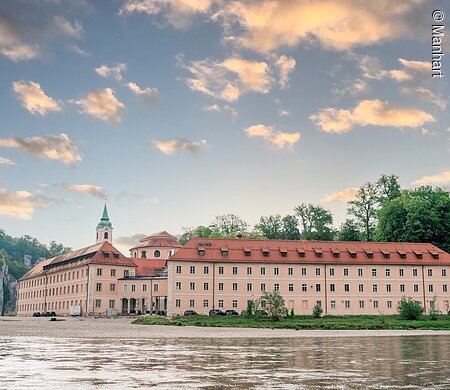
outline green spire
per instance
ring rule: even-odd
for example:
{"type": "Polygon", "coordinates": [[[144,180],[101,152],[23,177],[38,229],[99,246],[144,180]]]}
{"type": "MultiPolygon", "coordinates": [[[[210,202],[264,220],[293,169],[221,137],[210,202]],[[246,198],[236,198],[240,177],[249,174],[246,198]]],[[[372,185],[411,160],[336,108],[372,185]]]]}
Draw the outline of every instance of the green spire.
{"type": "Polygon", "coordinates": [[[109,218],[106,202],[105,203],[102,216],[100,221],[97,227],[107,227],[112,228],[112,225],[109,218]]]}

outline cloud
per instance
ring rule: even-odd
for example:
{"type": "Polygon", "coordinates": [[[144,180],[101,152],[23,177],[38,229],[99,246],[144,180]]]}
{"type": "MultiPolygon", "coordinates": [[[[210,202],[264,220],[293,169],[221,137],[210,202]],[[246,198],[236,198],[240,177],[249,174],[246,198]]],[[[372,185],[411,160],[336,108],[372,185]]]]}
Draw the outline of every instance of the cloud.
{"type": "Polygon", "coordinates": [[[163,14],[165,20],[175,28],[184,29],[190,26],[195,15],[208,13],[213,0],[127,0],[122,6],[119,11],[119,15],[126,15],[128,16],[134,13],[140,13],[150,15],[154,15],[163,14]]]}
{"type": "Polygon", "coordinates": [[[355,198],[355,197],[359,190],[358,188],[346,188],[344,190],[327,195],[321,200],[322,203],[335,202],[333,201],[342,202],[347,202],[355,198]]]}
{"type": "Polygon", "coordinates": [[[425,137],[432,136],[434,136],[436,133],[429,130],[425,128],[421,128],[420,131],[421,135],[425,137]]]}
{"type": "Polygon", "coordinates": [[[414,181],[413,184],[421,186],[430,185],[440,185],[449,184],[450,182],[450,170],[445,170],[440,173],[436,175],[426,176],[424,176],[419,179],[414,181]]]}
{"type": "Polygon", "coordinates": [[[0,147],[6,147],[17,148],[33,156],[42,157],[58,161],[64,164],[69,165],[76,163],[77,161],[81,161],[81,157],[74,143],[67,134],[62,133],[57,136],[34,137],[26,138],[19,138],[17,137],[0,139],[0,147]]]}
{"type": "Polygon", "coordinates": [[[431,71],[431,62],[421,61],[407,60],[402,58],[398,58],[399,61],[405,68],[419,72],[425,73],[425,74],[429,75],[431,71]]]}
{"type": "Polygon", "coordinates": [[[164,141],[156,140],[151,141],[151,145],[155,148],[162,152],[162,153],[170,155],[180,151],[185,151],[193,153],[197,153],[198,152],[205,147],[207,143],[206,140],[196,141],[190,141],[186,139],[182,138],[175,138],[164,141]]]}
{"type": "Polygon", "coordinates": [[[220,112],[224,113],[230,117],[231,119],[235,120],[238,114],[236,110],[230,106],[228,105],[222,105],[214,104],[212,105],[207,105],[202,108],[203,110],[207,111],[220,112]]]}
{"type": "Polygon", "coordinates": [[[284,55],[282,55],[276,60],[276,64],[279,69],[279,84],[281,89],[285,89],[288,87],[289,81],[289,74],[295,69],[296,63],[295,59],[291,57],[288,57],[284,55]]]}
{"type": "Polygon", "coordinates": [[[128,248],[132,247],[136,245],[143,239],[149,236],[148,235],[141,233],[137,233],[130,236],[120,236],[116,238],[115,239],[115,244],[117,244],[123,246],[127,246],[128,248]]]}
{"type": "Polygon", "coordinates": [[[334,95],[347,96],[345,95],[354,96],[364,92],[368,90],[368,83],[364,80],[358,78],[358,79],[347,80],[343,82],[339,85],[336,85],[331,91],[334,95]]]}
{"type": "Polygon", "coordinates": [[[127,65],[124,63],[120,63],[115,66],[111,67],[109,67],[106,65],[102,65],[99,67],[95,68],[96,73],[102,77],[107,78],[111,77],[112,78],[118,81],[120,81],[123,79],[122,74],[126,69],[127,65]]]}
{"type": "Polygon", "coordinates": [[[140,97],[147,103],[151,105],[154,105],[158,98],[159,94],[158,88],[154,88],[148,87],[144,89],[140,88],[137,84],[133,82],[128,82],[130,83],[126,84],[129,89],[136,95],[140,97]]]}
{"type": "Polygon", "coordinates": [[[2,157],[0,157],[0,165],[15,165],[15,162],[8,158],[2,157]]]}
{"type": "Polygon", "coordinates": [[[406,87],[401,89],[401,93],[407,95],[411,96],[425,102],[430,102],[434,105],[439,109],[443,111],[446,108],[447,104],[446,100],[441,97],[430,90],[422,87],[406,87]]]}
{"type": "Polygon", "coordinates": [[[102,187],[94,185],[86,184],[74,184],[72,185],[63,185],[62,188],[67,191],[86,194],[99,198],[106,198],[107,196],[102,187]]]}
{"type": "Polygon", "coordinates": [[[40,195],[35,195],[26,191],[9,191],[4,188],[0,188],[0,214],[14,218],[28,220],[32,218],[35,208],[39,208],[49,206],[51,203],[50,199],[40,195]]]}
{"type": "Polygon", "coordinates": [[[222,8],[211,18],[221,21],[224,29],[225,39],[238,46],[264,53],[273,51],[283,46],[293,47],[302,42],[308,43],[314,40],[325,48],[335,50],[349,50],[356,47],[372,45],[406,36],[414,30],[414,26],[411,22],[411,14],[424,2],[420,0],[410,0],[393,3],[389,0],[379,0],[375,2],[347,0],[285,1],[261,0],[224,2],[222,8]]]}
{"type": "Polygon", "coordinates": [[[301,139],[301,135],[297,132],[291,133],[277,131],[273,127],[259,124],[248,127],[244,130],[248,138],[262,138],[268,143],[274,146],[278,149],[282,149],[286,147],[291,147],[301,139]]]}
{"type": "Polygon", "coordinates": [[[73,102],[82,107],[83,113],[90,115],[99,119],[116,123],[121,123],[122,115],[124,108],[124,104],[115,97],[114,92],[111,88],[106,88],[102,90],[92,91],[83,99],[73,102]]]}
{"type": "Polygon", "coordinates": [[[52,98],[46,95],[39,84],[34,82],[21,80],[22,81],[16,81],[12,83],[12,87],[18,99],[20,100],[23,107],[33,114],[38,114],[44,117],[49,112],[56,112],[61,111],[61,106],[52,98]]]}
{"type": "Polygon", "coordinates": [[[398,107],[391,103],[386,101],[376,100],[363,100],[358,103],[353,110],[344,109],[328,108],[322,109],[316,114],[309,116],[313,123],[323,131],[330,133],[345,133],[351,131],[354,126],[369,126],[410,127],[418,127],[427,122],[431,122],[435,121],[434,117],[427,112],[416,108],[398,107]]]}
{"type": "Polygon", "coordinates": [[[75,44],[68,46],[68,50],[72,52],[81,56],[85,56],[85,57],[90,55],[89,53],[82,49],[77,45],[75,44]]]}
{"type": "Polygon", "coordinates": [[[76,21],[72,24],[66,19],[64,17],[60,16],[54,16],[54,24],[56,29],[64,35],[71,37],[77,38],[81,37],[81,36],[83,32],[83,28],[80,22],[76,21]]]}
{"type": "Polygon", "coordinates": [[[281,108],[277,110],[278,115],[284,117],[292,116],[290,115],[292,114],[288,111],[284,109],[281,109],[281,108]]]}

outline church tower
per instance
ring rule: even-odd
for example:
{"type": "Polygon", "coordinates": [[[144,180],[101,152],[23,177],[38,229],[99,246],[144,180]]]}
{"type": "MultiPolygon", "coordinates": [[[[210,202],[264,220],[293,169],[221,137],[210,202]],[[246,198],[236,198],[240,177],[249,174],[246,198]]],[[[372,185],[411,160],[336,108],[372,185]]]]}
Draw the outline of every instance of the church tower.
{"type": "Polygon", "coordinates": [[[96,228],[96,243],[100,243],[104,241],[109,241],[107,242],[112,243],[112,237],[113,229],[112,224],[110,221],[107,208],[106,203],[105,203],[103,211],[103,214],[96,228]]]}

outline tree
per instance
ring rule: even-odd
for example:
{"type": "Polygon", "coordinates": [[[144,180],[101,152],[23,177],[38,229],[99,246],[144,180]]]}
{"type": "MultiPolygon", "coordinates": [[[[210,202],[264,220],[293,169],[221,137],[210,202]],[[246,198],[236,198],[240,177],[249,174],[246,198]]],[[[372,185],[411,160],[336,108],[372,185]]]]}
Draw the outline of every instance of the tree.
{"type": "Polygon", "coordinates": [[[264,216],[260,218],[260,222],[254,227],[261,232],[264,238],[269,239],[280,239],[282,234],[282,221],[281,217],[278,213],[277,215],[272,215],[265,217],[264,216]]]}
{"type": "Polygon", "coordinates": [[[361,233],[359,228],[356,222],[352,219],[347,219],[342,223],[337,236],[339,241],[360,241],[361,239],[361,233]]]}
{"type": "Polygon", "coordinates": [[[266,309],[271,317],[273,321],[280,321],[282,317],[286,314],[287,309],[286,308],[284,299],[278,291],[268,292],[266,291],[260,299],[266,301],[266,309]]]}
{"type": "Polygon", "coordinates": [[[423,312],[423,308],[420,303],[414,300],[410,297],[406,297],[404,296],[399,303],[397,309],[399,314],[402,319],[411,320],[416,320],[420,317],[423,312]]]}
{"type": "Polygon", "coordinates": [[[213,230],[208,227],[201,225],[194,228],[183,228],[184,232],[179,239],[179,241],[181,245],[185,245],[190,239],[195,238],[209,238],[213,234],[213,230]]]}
{"type": "Polygon", "coordinates": [[[358,224],[364,232],[363,235],[365,241],[372,241],[377,221],[377,209],[379,197],[376,185],[368,182],[360,188],[355,198],[347,203],[349,206],[347,212],[355,217],[358,224]]]}
{"type": "Polygon", "coordinates": [[[313,317],[318,318],[320,318],[323,312],[323,308],[318,304],[314,305],[312,312],[313,317]]]}
{"type": "Polygon", "coordinates": [[[391,201],[401,195],[401,188],[398,182],[398,176],[392,174],[388,175],[382,174],[376,183],[377,190],[379,195],[379,201],[382,202],[386,200],[391,201]]]}
{"type": "Polygon", "coordinates": [[[51,257],[62,255],[70,252],[71,250],[71,248],[69,247],[65,247],[61,244],[54,241],[51,241],[48,248],[49,252],[51,257]]]}
{"type": "Polygon", "coordinates": [[[282,223],[281,236],[282,238],[288,240],[299,240],[300,238],[300,233],[298,227],[298,219],[293,215],[287,215],[282,219],[282,223]]]}
{"type": "Polygon", "coordinates": [[[294,210],[299,217],[303,228],[301,234],[301,238],[308,240],[333,240],[333,233],[332,228],[333,218],[331,212],[321,206],[316,206],[312,204],[306,204],[302,203],[294,209],[294,210]]]}
{"type": "Polygon", "coordinates": [[[214,228],[218,229],[223,236],[227,236],[234,235],[239,231],[241,232],[245,232],[249,226],[248,223],[243,220],[238,216],[234,214],[230,213],[231,214],[225,214],[216,216],[214,221],[210,226],[210,228],[214,228]]]}

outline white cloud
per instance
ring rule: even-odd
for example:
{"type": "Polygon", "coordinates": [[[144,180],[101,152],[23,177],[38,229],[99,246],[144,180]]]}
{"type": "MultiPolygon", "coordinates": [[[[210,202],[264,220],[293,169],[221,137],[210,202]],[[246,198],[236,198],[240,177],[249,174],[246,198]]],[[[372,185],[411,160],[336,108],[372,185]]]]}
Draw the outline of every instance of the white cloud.
{"type": "Polygon", "coordinates": [[[359,189],[357,188],[351,187],[353,188],[347,188],[341,191],[340,191],[326,195],[321,201],[322,203],[335,202],[335,201],[340,202],[347,202],[355,198],[356,194],[358,193],[359,189]]]}
{"type": "Polygon", "coordinates": [[[60,16],[54,16],[54,22],[56,29],[66,36],[77,38],[81,37],[81,36],[83,32],[83,28],[80,22],[76,21],[72,24],[66,19],[64,17],[60,16]]]}
{"type": "Polygon", "coordinates": [[[163,141],[159,140],[155,140],[151,141],[151,145],[158,150],[165,154],[170,155],[180,151],[185,151],[193,153],[197,153],[198,152],[205,147],[207,143],[206,140],[196,141],[190,141],[186,139],[182,138],[174,138],[167,140],[163,141]]]}
{"type": "Polygon", "coordinates": [[[27,191],[9,191],[4,188],[0,188],[0,214],[14,218],[28,220],[31,218],[36,208],[45,207],[51,204],[51,201],[46,197],[39,195],[35,195],[27,191]]]}
{"type": "Polygon", "coordinates": [[[336,85],[331,91],[334,95],[347,96],[345,95],[354,96],[364,92],[368,90],[368,85],[366,81],[358,78],[358,79],[347,80],[343,82],[339,85],[336,85]]]}
{"type": "Polygon", "coordinates": [[[8,158],[2,157],[0,157],[0,165],[15,165],[15,162],[8,158]]]}
{"type": "Polygon", "coordinates": [[[296,63],[295,59],[291,57],[288,57],[284,55],[282,55],[275,61],[276,65],[279,69],[279,84],[281,89],[285,89],[288,87],[289,81],[289,76],[291,72],[295,69],[296,63]]]}
{"type": "Polygon", "coordinates": [[[398,58],[399,61],[405,68],[419,72],[429,75],[431,71],[431,62],[427,61],[421,61],[407,60],[402,58],[398,58]]]}
{"type": "Polygon", "coordinates": [[[124,104],[118,100],[114,94],[114,90],[110,88],[106,88],[102,90],[92,91],[83,99],[73,102],[81,106],[84,113],[103,120],[117,123],[121,123],[122,115],[124,108],[124,104]]]}
{"type": "Polygon", "coordinates": [[[95,68],[96,73],[102,77],[107,78],[111,77],[112,78],[120,82],[123,78],[122,73],[126,70],[127,66],[125,63],[120,63],[115,66],[109,67],[106,65],[102,65],[99,67],[95,68]]]}
{"type": "Polygon", "coordinates": [[[414,181],[413,184],[421,186],[430,185],[440,185],[449,184],[450,182],[450,170],[445,170],[440,173],[436,175],[426,176],[421,177],[421,178],[414,181]]]}
{"type": "Polygon", "coordinates": [[[236,110],[232,107],[228,105],[222,105],[214,104],[212,105],[207,105],[202,108],[203,110],[207,111],[220,112],[224,113],[230,117],[231,119],[235,120],[238,114],[236,110]]]}
{"type": "Polygon", "coordinates": [[[291,147],[301,139],[301,135],[297,132],[291,133],[283,132],[275,130],[273,127],[259,124],[248,127],[244,130],[248,138],[262,138],[268,143],[274,146],[278,149],[282,149],[286,147],[291,147]]]}
{"type": "Polygon", "coordinates": [[[79,193],[86,194],[99,198],[106,198],[106,195],[107,196],[102,187],[94,185],[88,184],[74,184],[72,185],[63,185],[62,188],[67,191],[79,193]]]}
{"type": "Polygon", "coordinates": [[[81,56],[85,56],[85,57],[90,55],[89,53],[82,49],[77,45],[75,44],[68,46],[68,50],[72,52],[81,56]]]}
{"type": "Polygon", "coordinates": [[[402,93],[416,98],[422,101],[426,102],[430,102],[434,105],[439,109],[443,111],[446,108],[447,104],[446,100],[441,97],[430,90],[426,88],[420,87],[406,87],[401,89],[402,93]]]}
{"type": "Polygon", "coordinates": [[[8,138],[0,139],[0,147],[4,147],[17,148],[33,156],[43,157],[58,161],[64,164],[69,165],[76,163],[77,161],[81,161],[81,157],[74,143],[67,134],[62,133],[57,136],[36,137],[24,138],[8,138]]]}
{"type": "Polygon", "coordinates": [[[344,109],[328,108],[322,109],[316,114],[309,116],[313,123],[323,131],[330,133],[345,133],[351,131],[355,125],[366,126],[370,125],[377,126],[402,127],[417,127],[421,126],[425,123],[435,121],[434,117],[429,113],[416,108],[398,107],[391,103],[386,101],[376,100],[363,100],[356,105],[353,110],[344,109]]]}
{"type": "Polygon", "coordinates": [[[61,106],[52,98],[46,95],[39,84],[34,82],[21,80],[22,81],[16,81],[12,83],[12,87],[17,97],[21,102],[23,107],[33,114],[38,114],[44,117],[49,112],[56,112],[61,111],[61,106]]]}
{"type": "Polygon", "coordinates": [[[130,83],[126,84],[129,89],[136,95],[140,97],[146,102],[151,105],[155,104],[158,98],[159,94],[159,92],[157,88],[153,88],[149,87],[143,89],[133,82],[128,82],[130,83]]]}
{"type": "Polygon", "coordinates": [[[281,108],[277,110],[278,115],[283,117],[287,117],[292,115],[291,114],[288,110],[282,109],[281,108]]]}

